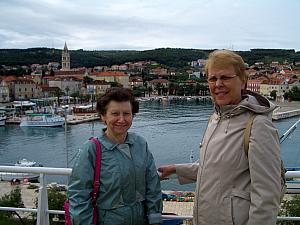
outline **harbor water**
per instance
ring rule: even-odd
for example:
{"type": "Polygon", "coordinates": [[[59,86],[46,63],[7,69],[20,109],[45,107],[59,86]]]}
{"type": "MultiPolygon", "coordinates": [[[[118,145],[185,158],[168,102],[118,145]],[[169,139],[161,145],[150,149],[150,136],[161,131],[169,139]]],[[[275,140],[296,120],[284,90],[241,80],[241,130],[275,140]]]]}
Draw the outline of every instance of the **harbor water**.
{"type": "MultiPolygon", "coordinates": [[[[197,160],[199,156],[199,145],[205,130],[208,119],[213,110],[212,104],[193,101],[191,102],[171,103],[167,102],[149,102],[140,103],[140,112],[135,116],[132,128],[130,130],[137,133],[146,138],[150,149],[154,156],[155,160],[157,166],[164,164],[175,163],[183,163],[197,160]]],[[[56,128],[33,128],[19,127],[18,125],[8,124],[4,127],[0,127],[0,164],[13,163],[23,158],[40,163],[48,167],[71,167],[74,161],[75,156],[82,143],[92,136],[98,136],[104,126],[99,120],[92,122],[56,128]]],[[[300,128],[298,128],[281,144],[281,151],[282,157],[287,167],[300,167],[300,128]]],[[[195,184],[187,185],[179,185],[176,180],[162,181],[162,189],[172,190],[193,191],[195,187],[195,184]]],[[[281,135],[300,118],[297,117],[276,121],[275,123],[281,135]]],[[[62,177],[49,177],[47,182],[53,182],[66,183],[68,178],[62,177]]]]}

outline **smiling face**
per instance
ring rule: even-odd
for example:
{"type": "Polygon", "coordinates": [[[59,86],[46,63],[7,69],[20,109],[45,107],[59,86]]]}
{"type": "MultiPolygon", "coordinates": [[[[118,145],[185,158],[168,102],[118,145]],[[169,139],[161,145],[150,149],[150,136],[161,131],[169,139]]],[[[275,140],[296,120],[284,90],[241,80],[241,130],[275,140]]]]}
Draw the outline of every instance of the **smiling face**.
{"type": "Polygon", "coordinates": [[[236,72],[233,66],[229,66],[223,69],[221,68],[215,68],[212,66],[208,71],[208,80],[212,77],[213,77],[217,78],[216,82],[209,82],[209,88],[214,101],[218,106],[233,105],[234,105],[238,104],[241,100],[241,94],[242,88],[243,90],[245,86],[245,82],[241,80],[239,76],[236,75],[236,72]]]}
{"type": "Polygon", "coordinates": [[[107,106],[105,115],[101,115],[102,122],[103,121],[107,125],[107,129],[106,133],[109,138],[114,139],[120,137],[126,137],[128,129],[131,127],[133,118],[132,109],[132,107],[130,101],[119,102],[115,101],[110,101],[108,105],[107,106]]]}

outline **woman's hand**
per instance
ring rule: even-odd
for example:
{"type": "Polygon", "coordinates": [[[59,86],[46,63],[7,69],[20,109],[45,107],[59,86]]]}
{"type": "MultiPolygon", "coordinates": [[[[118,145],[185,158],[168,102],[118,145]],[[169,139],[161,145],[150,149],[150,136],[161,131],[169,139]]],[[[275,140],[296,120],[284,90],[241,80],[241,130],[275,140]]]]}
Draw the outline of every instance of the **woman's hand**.
{"type": "Polygon", "coordinates": [[[176,166],[173,164],[169,165],[164,165],[159,167],[158,169],[159,175],[161,180],[165,180],[169,179],[169,176],[176,173],[176,166]]]}

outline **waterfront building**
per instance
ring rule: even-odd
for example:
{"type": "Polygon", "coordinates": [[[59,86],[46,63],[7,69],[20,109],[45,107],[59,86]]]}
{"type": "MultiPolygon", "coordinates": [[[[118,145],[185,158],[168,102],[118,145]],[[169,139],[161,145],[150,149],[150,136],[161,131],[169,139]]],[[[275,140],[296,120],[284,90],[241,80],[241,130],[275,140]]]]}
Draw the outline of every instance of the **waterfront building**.
{"type": "Polygon", "coordinates": [[[142,77],[138,76],[133,76],[129,78],[130,86],[131,88],[136,87],[142,87],[143,85],[143,81],[142,77]]]}
{"type": "Polygon", "coordinates": [[[264,77],[261,77],[257,79],[252,79],[247,81],[247,89],[254,92],[259,93],[261,92],[260,89],[261,84],[265,81],[268,81],[268,79],[264,77]]]}
{"type": "Polygon", "coordinates": [[[272,91],[276,91],[276,95],[279,97],[283,97],[284,94],[289,91],[289,85],[287,80],[279,79],[274,79],[267,81],[268,80],[263,81],[260,86],[260,94],[264,95],[265,96],[270,96],[270,94],[272,91]]]}
{"type": "Polygon", "coordinates": [[[96,96],[104,94],[107,90],[107,89],[111,88],[111,85],[107,82],[104,80],[96,80],[91,84],[87,84],[86,91],[87,89],[87,94],[90,94],[96,96]]]}
{"type": "Polygon", "coordinates": [[[9,87],[7,83],[4,81],[6,80],[2,80],[0,84],[0,102],[2,103],[9,102],[10,98],[9,91],[9,87]]]}
{"type": "Polygon", "coordinates": [[[151,86],[152,89],[154,94],[156,94],[161,95],[162,89],[168,89],[168,87],[171,82],[165,79],[154,79],[148,82],[149,85],[147,86],[151,86]]]}
{"type": "Polygon", "coordinates": [[[20,77],[14,81],[13,90],[13,95],[15,100],[23,100],[33,98],[38,98],[42,96],[42,90],[40,86],[38,85],[31,79],[20,77]]]}
{"type": "Polygon", "coordinates": [[[49,87],[56,87],[60,88],[62,92],[63,92],[67,95],[71,95],[77,92],[81,89],[82,85],[82,79],[75,77],[62,77],[57,76],[53,77],[48,77],[48,83],[49,87]]]}
{"type": "Polygon", "coordinates": [[[127,72],[119,71],[107,71],[105,72],[91,73],[90,76],[92,79],[97,80],[104,80],[107,82],[115,82],[121,85],[125,88],[128,88],[129,86],[129,75],[127,72]]]}

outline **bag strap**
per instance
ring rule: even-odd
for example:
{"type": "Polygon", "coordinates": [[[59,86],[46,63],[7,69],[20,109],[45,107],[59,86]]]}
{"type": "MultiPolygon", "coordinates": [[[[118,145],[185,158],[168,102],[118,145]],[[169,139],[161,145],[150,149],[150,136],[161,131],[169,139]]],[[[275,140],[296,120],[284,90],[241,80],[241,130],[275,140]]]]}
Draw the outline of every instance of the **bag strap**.
{"type": "Polygon", "coordinates": [[[250,116],[247,123],[244,133],[244,150],[247,157],[248,157],[249,145],[251,133],[251,130],[254,119],[255,118],[257,114],[256,114],[252,112],[250,112],[250,116]]]}
{"type": "Polygon", "coordinates": [[[96,144],[96,160],[95,165],[94,180],[93,187],[92,200],[92,204],[94,213],[93,220],[94,224],[97,224],[98,217],[97,212],[97,199],[99,195],[100,181],[101,164],[102,154],[101,143],[98,139],[93,137],[93,138],[88,139],[92,141],[96,144]]]}

